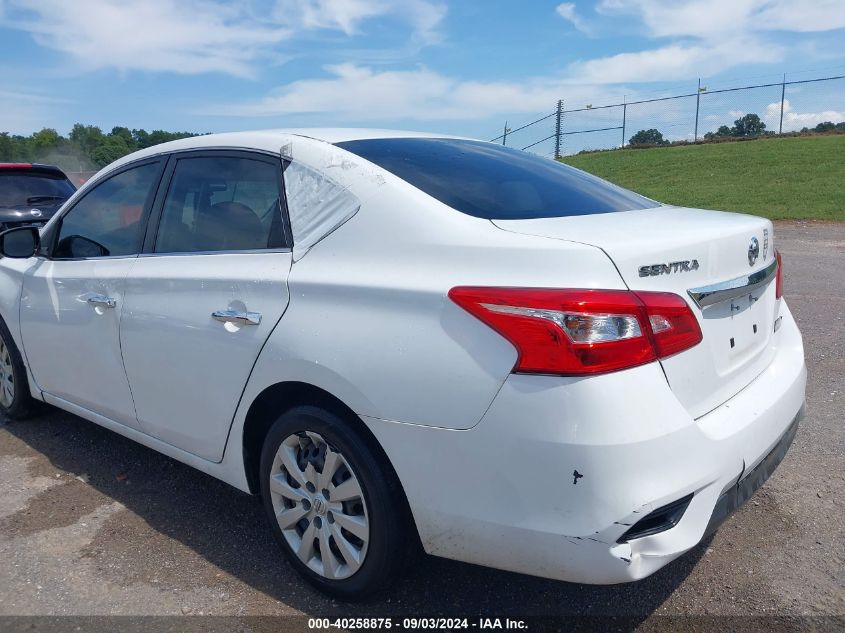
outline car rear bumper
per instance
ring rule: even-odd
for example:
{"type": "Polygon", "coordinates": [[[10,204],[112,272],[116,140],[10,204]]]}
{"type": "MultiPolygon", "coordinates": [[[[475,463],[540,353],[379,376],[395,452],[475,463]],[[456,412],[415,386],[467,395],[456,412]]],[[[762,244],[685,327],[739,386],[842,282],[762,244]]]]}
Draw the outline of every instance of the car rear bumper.
{"type": "Polygon", "coordinates": [[[743,474],[739,480],[720,495],[707,526],[705,530],[705,537],[715,532],[722,523],[751,497],[768,479],[774,472],[785,456],[797,433],[799,423],[804,413],[804,407],[802,407],[788,428],[765,458],[752,470],[743,474]]]}
{"type": "Polygon", "coordinates": [[[694,420],[672,394],[658,363],[587,379],[520,375],[510,376],[480,422],[470,430],[451,430],[363,418],[385,449],[403,485],[425,550],[435,555],[528,574],[576,582],[611,584],[644,578],[696,545],[765,481],[786,453],[804,400],[806,373],[800,334],[785,303],[780,307],[784,322],[772,341],[778,347],[773,362],[750,384],[720,407],[694,420]],[[621,537],[647,515],[690,494],[692,498],[672,528],[629,540],[621,537]]]}

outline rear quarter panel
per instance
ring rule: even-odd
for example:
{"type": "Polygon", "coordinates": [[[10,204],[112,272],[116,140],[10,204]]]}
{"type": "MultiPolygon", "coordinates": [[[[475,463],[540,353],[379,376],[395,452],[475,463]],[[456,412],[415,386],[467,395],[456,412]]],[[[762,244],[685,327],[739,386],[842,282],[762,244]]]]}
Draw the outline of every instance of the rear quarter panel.
{"type": "Polygon", "coordinates": [[[363,203],[360,212],[293,265],[289,280],[291,304],[259,357],[241,403],[241,421],[250,402],[268,386],[288,380],[307,382],[334,394],[360,415],[414,424],[453,429],[469,429],[479,421],[516,363],[516,353],[511,344],[447,299],[449,289],[458,285],[478,285],[625,288],[618,274],[604,252],[589,246],[504,232],[487,221],[460,214],[388,174],[382,189],[363,203]]]}

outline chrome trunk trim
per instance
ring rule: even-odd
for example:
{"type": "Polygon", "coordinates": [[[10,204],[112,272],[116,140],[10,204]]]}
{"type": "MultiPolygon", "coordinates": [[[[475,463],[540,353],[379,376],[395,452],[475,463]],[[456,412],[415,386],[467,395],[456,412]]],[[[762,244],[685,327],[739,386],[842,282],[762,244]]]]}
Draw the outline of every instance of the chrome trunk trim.
{"type": "Polygon", "coordinates": [[[777,273],[777,259],[774,260],[765,268],[746,276],[739,277],[714,284],[691,289],[687,291],[692,300],[701,308],[737,298],[764,286],[774,280],[777,273]]]}

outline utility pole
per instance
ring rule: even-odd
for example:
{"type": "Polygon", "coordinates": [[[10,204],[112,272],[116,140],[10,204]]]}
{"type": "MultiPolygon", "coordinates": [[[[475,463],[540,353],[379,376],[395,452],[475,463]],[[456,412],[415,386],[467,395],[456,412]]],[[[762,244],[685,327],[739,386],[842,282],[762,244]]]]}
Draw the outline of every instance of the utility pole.
{"type": "Polygon", "coordinates": [[[695,123],[694,138],[694,142],[697,142],[697,137],[699,117],[700,102],[701,88],[701,81],[699,77],[698,82],[698,86],[696,94],[696,106],[695,123]]]}
{"type": "Polygon", "coordinates": [[[555,159],[561,158],[561,132],[563,108],[563,100],[558,100],[557,104],[556,119],[555,144],[555,151],[554,155],[555,159]]]}
{"type": "Polygon", "coordinates": [[[623,95],[623,109],[622,132],[622,139],[621,148],[624,148],[625,144],[626,128],[626,114],[627,110],[626,95],[623,95]]]}
{"type": "Polygon", "coordinates": [[[505,121],[504,130],[503,129],[502,146],[506,146],[506,140],[508,132],[508,128],[507,121],[505,121]]]}
{"type": "Polygon", "coordinates": [[[781,102],[780,115],[779,134],[782,134],[783,120],[784,112],[785,96],[786,74],[785,72],[783,75],[782,89],[781,102]]]}

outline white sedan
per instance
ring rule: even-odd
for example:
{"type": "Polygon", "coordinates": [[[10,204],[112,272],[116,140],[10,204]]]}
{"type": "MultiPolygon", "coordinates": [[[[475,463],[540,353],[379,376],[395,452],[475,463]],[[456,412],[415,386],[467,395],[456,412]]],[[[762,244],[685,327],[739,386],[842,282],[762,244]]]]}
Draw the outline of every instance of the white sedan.
{"type": "Polygon", "coordinates": [[[77,192],[43,230],[17,227],[0,235],[0,412],[11,418],[24,417],[37,400],[61,407],[262,498],[275,537],[296,569],[321,589],[342,598],[355,599],[389,585],[419,545],[429,554],[550,578],[589,583],[615,583],[644,578],[696,545],[764,482],[787,452],[803,407],[806,377],[801,336],[782,296],[781,268],[770,221],[752,216],[665,206],[559,163],[489,143],[451,137],[378,130],[283,130],[201,136],[147,148],[109,165],[77,192]]]}

